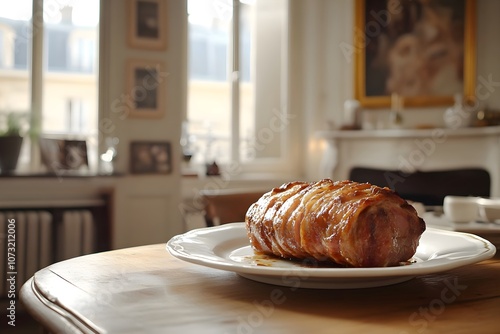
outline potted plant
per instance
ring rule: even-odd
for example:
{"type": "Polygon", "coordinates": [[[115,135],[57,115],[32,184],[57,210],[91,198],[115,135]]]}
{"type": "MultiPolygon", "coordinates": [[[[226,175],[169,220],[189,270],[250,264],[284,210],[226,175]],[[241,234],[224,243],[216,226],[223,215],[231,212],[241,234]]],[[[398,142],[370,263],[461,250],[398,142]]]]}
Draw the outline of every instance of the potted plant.
{"type": "Polygon", "coordinates": [[[3,114],[5,119],[3,121],[5,129],[0,129],[0,170],[2,174],[11,172],[16,169],[19,156],[23,140],[22,134],[23,126],[27,116],[25,113],[15,112],[8,112],[10,113],[3,114]]]}

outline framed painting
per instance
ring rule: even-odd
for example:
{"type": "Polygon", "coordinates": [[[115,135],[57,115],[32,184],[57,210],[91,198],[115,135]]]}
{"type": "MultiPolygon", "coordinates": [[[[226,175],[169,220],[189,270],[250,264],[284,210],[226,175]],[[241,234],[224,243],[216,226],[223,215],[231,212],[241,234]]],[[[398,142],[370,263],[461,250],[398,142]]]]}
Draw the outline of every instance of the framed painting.
{"type": "Polygon", "coordinates": [[[129,95],[129,104],[130,108],[128,116],[134,118],[159,118],[163,117],[165,111],[166,81],[167,74],[165,71],[165,65],[163,61],[141,60],[129,60],[127,63],[127,86],[126,90],[129,95]]]}
{"type": "Polygon", "coordinates": [[[169,142],[160,142],[138,141],[130,143],[130,170],[132,174],[168,174],[172,172],[171,153],[171,146],[169,142]]]}
{"type": "Polygon", "coordinates": [[[166,0],[128,0],[128,13],[129,17],[128,24],[128,43],[131,47],[143,49],[156,50],[165,50],[167,45],[167,8],[166,0]]]}
{"type": "Polygon", "coordinates": [[[427,106],[452,104],[454,95],[461,94],[468,100],[474,100],[476,49],[476,0],[443,1],[439,0],[416,1],[412,0],[356,0],[354,40],[355,51],[355,96],[365,108],[380,108],[390,106],[392,93],[404,96],[405,106],[427,106]]]}

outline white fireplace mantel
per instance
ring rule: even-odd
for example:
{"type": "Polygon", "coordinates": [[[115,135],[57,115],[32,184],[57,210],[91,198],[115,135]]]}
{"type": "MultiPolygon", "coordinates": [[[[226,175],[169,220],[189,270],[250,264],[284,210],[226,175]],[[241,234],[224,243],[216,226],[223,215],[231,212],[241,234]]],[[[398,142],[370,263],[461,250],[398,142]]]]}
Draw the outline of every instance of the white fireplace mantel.
{"type": "Polygon", "coordinates": [[[348,178],[350,170],[354,167],[366,167],[395,170],[401,170],[405,172],[454,169],[459,168],[483,168],[489,172],[492,184],[491,189],[491,196],[500,196],[500,126],[453,129],[436,128],[432,129],[397,129],[375,130],[337,130],[317,132],[317,137],[326,140],[328,144],[323,156],[321,168],[321,176],[339,180],[348,178]]]}

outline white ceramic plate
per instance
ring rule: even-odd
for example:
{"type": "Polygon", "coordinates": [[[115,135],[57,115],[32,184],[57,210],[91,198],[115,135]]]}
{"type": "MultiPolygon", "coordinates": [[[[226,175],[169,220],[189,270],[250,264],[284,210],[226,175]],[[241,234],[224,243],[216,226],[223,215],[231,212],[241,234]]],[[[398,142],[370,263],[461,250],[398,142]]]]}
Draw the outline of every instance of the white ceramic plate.
{"type": "Polygon", "coordinates": [[[283,260],[267,256],[256,255],[249,244],[244,223],[232,223],[214,227],[197,229],[174,237],[168,242],[166,248],[174,257],[193,263],[213,268],[235,272],[242,276],[257,281],[277,285],[298,288],[337,289],[363,288],[390,285],[408,280],[416,276],[431,274],[478,262],[492,257],[497,249],[489,241],[471,234],[447,231],[429,228],[423,234],[418,248],[411,264],[394,267],[374,268],[346,268],[318,267],[311,263],[283,260]]]}

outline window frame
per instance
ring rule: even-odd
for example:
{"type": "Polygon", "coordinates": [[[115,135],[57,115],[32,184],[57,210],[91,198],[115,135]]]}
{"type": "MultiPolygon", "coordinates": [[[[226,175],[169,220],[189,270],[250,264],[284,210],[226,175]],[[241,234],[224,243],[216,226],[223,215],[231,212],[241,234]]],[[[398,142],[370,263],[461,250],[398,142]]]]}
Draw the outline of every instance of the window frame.
{"type": "MultiPolygon", "coordinates": [[[[279,156],[273,157],[258,157],[249,161],[242,161],[240,149],[241,142],[240,133],[240,84],[243,83],[241,75],[233,75],[241,72],[240,51],[242,47],[240,43],[240,0],[232,0],[232,25],[229,49],[230,53],[228,57],[229,69],[231,79],[226,81],[230,86],[230,114],[231,118],[230,125],[230,165],[221,164],[228,177],[243,174],[247,175],[251,174],[298,175],[300,170],[297,161],[298,154],[292,148],[298,147],[298,137],[291,134],[298,132],[297,117],[290,115],[288,107],[290,86],[288,82],[290,67],[290,47],[289,43],[290,33],[290,1],[286,0],[286,19],[281,31],[283,40],[282,53],[285,57],[280,58],[280,75],[279,100],[279,107],[274,109],[270,118],[268,130],[274,131],[272,135],[279,136],[280,140],[279,156]],[[284,127],[278,126],[279,122],[284,122],[284,127]]],[[[260,131],[256,129],[256,148],[266,142],[266,138],[259,138],[260,131]]],[[[186,109],[185,121],[188,119],[188,110],[186,109]]]]}
{"type": "MultiPolygon", "coordinates": [[[[44,0],[32,0],[32,18],[28,28],[28,32],[31,37],[31,50],[28,63],[29,77],[30,108],[29,127],[32,134],[29,139],[29,159],[27,168],[28,172],[38,172],[42,166],[39,147],[37,137],[41,133],[43,117],[44,85],[44,76],[46,60],[48,56],[44,48],[45,44],[45,31],[46,23],[44,20],[44,0]],[[35,57],[34,55],[40,55],[35,57]]],[[[97,71],[97,115],[98,125],[100,120],[101,100],[99,87],[101,87],[102,75],[99,69],[104,58],[104,46],[108,39],[103,38],[104,34],[103,15],[105,1],[99,0],[99,5],[100,14],[97,34],[99,44],[97,58],[98,58],[97,71]]],[[[100,162],[96,154],[91,156],[97,164],[89,165],[90,171],[100,170],[100,162]]],[[[97,152],[99,152],[100,142],[99,131],[97,131],[97,152]]]]}

